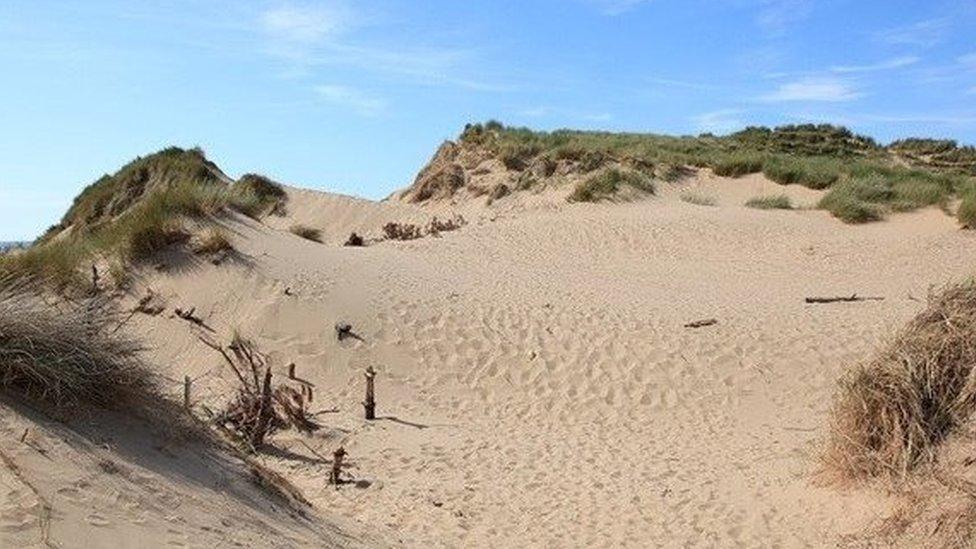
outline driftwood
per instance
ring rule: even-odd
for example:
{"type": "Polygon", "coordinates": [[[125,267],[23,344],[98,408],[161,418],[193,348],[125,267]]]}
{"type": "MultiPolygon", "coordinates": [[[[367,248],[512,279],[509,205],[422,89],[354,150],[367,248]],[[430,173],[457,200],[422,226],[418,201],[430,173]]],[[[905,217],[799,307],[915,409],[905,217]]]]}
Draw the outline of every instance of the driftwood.
{"type": "Polygon", "coordinates": [[[848,296],[826,297],[806,297],[805,302],[809,304],[816,303],[852,302],[869,301],[880,301],[884,299],[884,297],[862,297],[855,294],[848,296]]]}
{"type": "Polygon", "coordinates": [[[177,317],[192,323],[202,326],[204,326],[203,320],[195,315],[195,307],[193,307],[188,310],[184,310],[177,307],[174,311],[177,317]]]}
{"type": "Polygon", "coordinates": [[[710,319],[706,319],[694,321],[682,325],[687,328],[697,328],[714,325],[718,323],[718,319],[711,318],[710,319]]]}

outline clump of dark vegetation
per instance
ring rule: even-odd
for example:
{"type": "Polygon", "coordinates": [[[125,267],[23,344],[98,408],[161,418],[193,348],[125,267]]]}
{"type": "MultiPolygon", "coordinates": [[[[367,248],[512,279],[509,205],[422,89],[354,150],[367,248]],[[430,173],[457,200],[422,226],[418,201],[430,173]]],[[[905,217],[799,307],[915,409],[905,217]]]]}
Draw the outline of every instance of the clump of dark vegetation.
{"type": "Polygon", "coordinates": [[[360,247],[365,246],[365,239],[361,236],[356,233],[357,232],[352,232],[349,237],[344,244],[344,246],[351,247],[360,247]]]}
{"type": "Polygon", "coordinates": [[[928,307],[906,326],[889,345],[871,362],[858,366],[843,379],[832,414],[832,429],[825,457],[827,466],[844,479],[860,479],[878,476],[900,477],[918,465],[932,460],[937,446],[951,433],[969,420],[976,408],[976,347],[972,344],[976,329],[976,283],[968,282],[948,289],[931,299],[928,307]]]}
{"type": "Polygon", "coordinates": [[[117,329],[124,318],[113,309],[109,300],[94,296],[81,300],[55,300],[39,287],[25,280],[0,279],[0,388],[36,398],[57,405],[89,404],[117,405],[144,401],[147,396],[155,393],[154,377],[140,359],[141,345],[117,329]]]}
{"type": "Polygon", "coordinates": [[[418,239],[423,236],[423,231],[421,227],[415,224],[394,222],[388,222],[383,227],[384,238],[388,240],[399,240],[404,241],[418,239]]]}
{"type": "Polygon", "coordinates": [[[890,211],[909,211],[928,206],[946,207],[952,196],[961,190],[968,184],[965,176],[898,167],[885,167],[866,164],[855,164],[849,167],[849,174],[831,188],[819,203],[820,207],[829,211],[835,216],[847,222],[857,223],[881,219],[890,211]]]}
{"type": "Polygon", "coordinates": [[[319,243],[322,243],[322,231],[302,224],[295,224],[290,227],[290,232],[302,238],[319,243]]]}
{"type": "Polygon", "coordinates": [[[783,209],[788,210],[794,208],[790,199],[787,195],[770,195],[768,196],[762,196],[749,199],[745,204],[747,207],[759,209],[783,209]]]}
{"type": "Polygon", "coordinates": [[[840,178],[842,171],[842,162],[835,159],[823,157],[773,156],[766,160],[762,168],[764,175],[773,181],[782,184],[799,184],[814,189],[824,189],[830,187],[840,178]]]}
{"type": "Polygon", "coordinates": [[[680,199],[684,202],[700,206],[716,206],[717,202],[714,197],[689,191],[681,194],[680,199]]]}
{"type": "Polygon", "coordinates": [[[963,228],[970,229],[976,229],[976,192],[972,191],[968,191],[963,196],[956,213],[957,219],[963,228]]]}
{"type": "Polygon", "coordinates": [[[609,169],[589,177],[578,183],[567,199],[571,202],[593,202],[612,198],[625,187],[629,187],[650,194],[654,193],[653,181],[645,175],[639,172],[631,170],[609,169]]]}

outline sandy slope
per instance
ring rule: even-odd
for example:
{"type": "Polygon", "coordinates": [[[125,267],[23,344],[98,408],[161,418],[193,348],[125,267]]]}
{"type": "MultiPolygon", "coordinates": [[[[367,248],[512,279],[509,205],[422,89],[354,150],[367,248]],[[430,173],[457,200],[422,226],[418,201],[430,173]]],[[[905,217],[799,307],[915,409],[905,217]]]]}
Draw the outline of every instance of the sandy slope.
{"type": "MultiPolygon", "coordinates": [[[[173,381],[174,395],[184,374],[194,376],[197,403],[215,407],[231,396],[232,376],[197,338],[200,329],[170,315],[173,307],[195,306],[219,339],[237,329],[256,340],[282,374],[290,361],[316,387],[316,407],[340,409],[322,417],[329,427],[310,438],[284,433],[274,440],[278,450],[262,459],[295,482],[318,508],[353,519],[384,540],[416,547],[743,546],[829,546],[883,515],[887,504],[872,493],[843,493],[814,485],[817,446],[835,382],[845,364],[868,355],[880,340],[920,309],[928,288],[971,273],[976,240],[937,209],[895,216],[885,223],[848,227],[819,211],[756,211],[741,204],[758,193],[784,190],[756,176],[735,180],[703,177],[664,189],[659,197],[628,204],[571,205],[550,195],[505,198],[492,207],[463,206],[470,225],[439,238],[358,248],[336,247],[352,230],[375,233],[388,220],[424,220],[431,212],[415,207],[292,190],[288,217],[259,224],[243,218],[226,223],[240,255],[216,267],[199,258],[172,255],[165,270],[143,272],[132,291],[134,300],[149,286],[162,295],[169,309],[158,317],[139,317],[134,327],[154,344],[152,359],[173,381]],[[380,421],[362,421],[362,369],[377,367],[380,421]],[[351,484],[329,487],[326,457],[341,443],[349,450],[351,484]],[[882,302],[806,306],[803,296],[855,293],[886,297],[882,302]],[[304,241],[285,230],[296,221],[325,229],[327,245],[304,241]],[[689,185],[718,198],[718,207],[696,207],[677,198],[689,185]],[[338,342],[332,327],[337,320],[350,321],[364,340],[338,342]],[[681,324],[706,317],[716,317],[720,324],[692,331],[681,324]]],[[[815,191],[789,188],[800,204],[816,201],[815,191]]]]}

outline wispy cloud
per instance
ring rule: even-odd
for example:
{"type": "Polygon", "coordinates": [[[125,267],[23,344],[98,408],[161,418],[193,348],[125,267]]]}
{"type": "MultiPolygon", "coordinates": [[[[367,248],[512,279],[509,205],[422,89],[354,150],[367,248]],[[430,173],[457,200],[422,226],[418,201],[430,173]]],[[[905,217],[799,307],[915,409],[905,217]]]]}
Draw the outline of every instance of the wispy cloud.
{"type": "Polygon", "coordinates": [[[962,65],[966,68],[976,69],[976,52],[971,53],[967,54],[957,57],[957,62],[962,65]]]}
{"type": "Polygon", "coordinates": [[[357,89],[345,86],[331,84],[329,85],[319,85],[314,88],[318,96],[323,100],[338,106],[347,107],[359,114],[366,116],[375,116],[381,113],[387,107],[387,102],[380,98],[364,93],[357,89]]]}
{"type": "Polygon", "coordinates": [[[827,78],[809,77],[782,84],[774,91],[759,98],[763,101],[770,102],[841,102],[854,100],[862,96],[849,82],[836,78],[827,78]]]}
{"type": "Polygon", "coordinates": [[[628,12],[638,7],[639,5],[650,2],[652,0],[582,0],[585,2],[596,7],[603,14],[612,16],[628,12]]]}
{"type": "Polygon", "coordinates": [[[706,132],[717,134],[725,134],[740,129],[746,125],[742,120],[740,115],[744,112],[740,109],[722,109],[720,110],[700,114],[693,117],[692,121],[697,131],[701,133],[706,132]]]}
{"type": "Polygon", "coordinates": [[[935,18],[921,21],[898,27],[878,31],[873,34],[875,40],[889,44],[931,47],[945,40],[948,31],[951,26],[951,20],[947,18],[935,18]]]}
{"type": "Polygon", "coordinates": [[[340,4],[329,4],[314,6],[294,6],[290,5],[273,8],[264,12],[260,16],[260,23],[263,30],[273,38],[280,41],[298,44],[314,44],[328,38],[334,37],[346,30],[353,20],[350,11],[340,4]]]}
{"type": "Polygon", "coordinates": [[[897,69],[909,66],[919,62],[920,58],[916,56],[904,56],[881,61],[873,64],[861,65],[844,65],[831,67],[830,71],[836,73],[855,73],[874,72],[897,69]]]}
{"type": "Polygon", "coordinates": [[[487,82],[480,78],[468,78],[458,74],[461,63],[471,57],[471,50],[458,48],[402,45],[390,46],[370,41],[356,40],[353,31],[365,23],[366,19],[343,3],[335,1],[313,6],[288,5],[261,12],[258,17],[259,26],[267,41],[267,53],[286,62],[285,75],[311,77],[318,66],[346,66],[375,73],[410,78],[418,83],[448,85],[483,91],[503,91],[505,86],[487,82]]]}
{"type": "Polygon", "coordinates": [[[761,29],[774,34],[784,33],[790,26],[809,17],[813,8],[813,3],[809,0],[761,0],[756,18],[756,23],[761,29]]]}
{"type": "Polygon", "coordinates": [[[664,87],[678,88],[698,90],[712,90],[716,89],[716,86],[692,81],[650,76],[644,78],[648,83],[664,87]]]}

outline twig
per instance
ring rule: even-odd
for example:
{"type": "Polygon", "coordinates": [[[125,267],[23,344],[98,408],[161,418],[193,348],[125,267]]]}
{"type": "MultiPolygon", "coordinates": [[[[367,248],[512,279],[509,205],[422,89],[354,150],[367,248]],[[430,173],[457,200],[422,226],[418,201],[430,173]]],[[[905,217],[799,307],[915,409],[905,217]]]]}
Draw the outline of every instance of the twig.
{"type": "Polygon", "coordinates": [[[707,319],[699,320],[695,321],[684,324],[683,326],[687,328],[697,328],[714,325],[718,323],[718,319],[711,318],[707,319]]]}
{"type": "Polygon", "coordinates": [[[805,303],[822,303],[845,302],[876,301],[884,300],[884,297],[861,297],[856,294],[852,294],[851,296],[825,297],[805,297],[805,303]]]}

